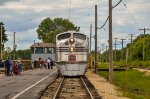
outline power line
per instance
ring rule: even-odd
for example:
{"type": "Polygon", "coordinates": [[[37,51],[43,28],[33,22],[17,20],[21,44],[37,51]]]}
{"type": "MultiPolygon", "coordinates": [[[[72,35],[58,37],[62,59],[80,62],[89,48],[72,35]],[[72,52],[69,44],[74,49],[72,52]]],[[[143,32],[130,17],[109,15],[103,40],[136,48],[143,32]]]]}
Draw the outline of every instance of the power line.
{"type": "Polygon", "coordinates": [[[113,8],[117,7],[122,1],[123,0],[120,0],[117,4],[112,7],[113,8]]]}
{"type": "Polygon", "coordinates": [[[109,18],[109,15],[103,25],[99,28],[96,29],[102,29],[106,24],[109,18]]]}
{"type": "Polygon", "coordinates": [[[122,1],[123,5],[124,3],[125,8],[127,8],[127,10],[133,20],[139,29],[139,26],[136,20],[132,14],[132,12],[131,14],[128,8],[126,3],[125,5],[125,2],[122,1]]]}
{"type": "MultiPolygon", "coordinates": [[[[106,24],[109,18],[109,16],[108,16],[103,25],[99,28],[96,29],[102,29],[106,24]]],[[[111,8],[113,9],[118,6],[121,2],[123,0],[120,0],[116,5],[111,8]]]]}
{"type": "Polygon", "coordinates": [[[71,7],[71,0],[69,0],[69,18],[67,19],[70,19],[71,7]]]}

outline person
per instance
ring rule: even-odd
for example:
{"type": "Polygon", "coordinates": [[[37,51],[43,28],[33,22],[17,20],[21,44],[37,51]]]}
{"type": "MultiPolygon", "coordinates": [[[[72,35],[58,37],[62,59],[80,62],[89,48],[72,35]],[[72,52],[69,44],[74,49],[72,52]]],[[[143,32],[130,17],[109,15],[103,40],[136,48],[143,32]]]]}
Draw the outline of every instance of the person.
{"type": "Polygon", "coordinates": [[[4,67],[4,61],[3,63],[2,59],[0,59],[0,67],[4,67]]]}
{"type": "Polygon", "coordinates": [[[36,59],[31,63],[31,67],[33,71],[34,69],[35,68],[37,67],[37,63],[36,59]]]}
{"type": "Polygon", "coordinates": [[[50,62],[51,66],[50,64],[52,70],[53,68],[53,61],[50,57],[50,62]]]}
{"type": "Polygon", "coordinates": [[[19,58],[17,59],[17,63],[19,75],[20,77],[22,70],[22,60],[23,59],[19,58]]]}
{"type": "Polygon", "coordinates": [[[10,71],[12,63],[10,58],[8,57],[5,62],[6,72],[6,76],[10,76],[10,71]]]}
{"type": "Polygon", "coordinates": [[[43,64],[44,62],[42,58],[39,58],[39,66],[41,70],[43,66],[43,64]]]}
{"type": "Polygon", "coordinates": [[[44,62],[44,66],[47,70],[48,69],[47,64],[47,58],[44,62]]]}
{"type": "Polygon", "coordinates": [[[15,61],[13,61],[12,69],[13,73],[13,74],[18,75],[19,73],[19,69],[15,61]]]}
{"type": "Polygon", "coordinates": [[[35,58],[34,63],[34,68],[37,67],[37,60],[35,58]]]}
{"type": "Polygon", "coordinates": [[[50,68],[51,62],[50,57],[47,59],[47,66],[49,70],[50,68]]]}

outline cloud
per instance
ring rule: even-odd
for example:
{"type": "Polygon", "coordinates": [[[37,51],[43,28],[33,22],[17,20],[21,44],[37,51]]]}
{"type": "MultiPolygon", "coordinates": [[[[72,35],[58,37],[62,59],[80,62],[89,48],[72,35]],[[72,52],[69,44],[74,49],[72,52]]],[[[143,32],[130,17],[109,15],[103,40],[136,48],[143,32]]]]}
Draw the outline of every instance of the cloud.
{"type": "MultiPolygon", "coordinates": [[[[16,32],[15,35],[15,41],[17,46],[17,50],[22,49],[30,49],[30,47],[33,43],[35,39],[35,42],[40,42],[42,41],[38,39],[36,31],[36,28],[33,29],[31,29],[26,31],[20,32],[16,32]]],[[[12,46],[14,42],[14,37],[13,39],[14,33],[13,32],[7,31],[6,33],[8,36],[9,41],[6,43],[6,48],[7,46],[11,47],[12,50],[13,46],[12,46]]]]}
{"type": "MultiPolygon", "coordinates": [[[[48,17],[53,18],[59,17],[68,19],[75,24],[75,25],[80,27],[82,32],[83,32],[88,35],[89,35],[90,28],[90,24],[94,25],[93,26],[92,30],[92,35],[94,35],[95,29],[95,18],[94,20],[95,14],[95,4],[97,4],[98,12],[98,27],[101,27],[105,21],[108,15],[108,1],[106,0],[54,0],[0,0],[0,5],[4,5],[5,6],[0,6],[0,11],[1,15],[0,18],[3,22],[5,25],[6,31],[7,33],[12,35],[13,31],[14,32],[20,36],[20,41],[18,41],[18,48],[21,48],[21,44],[22,41],[25,46],[22,47],[23,48],[29,48],[34,39],[38,40],[37,37],[36,31],[35,31],[42,20],[48,17]],[[70,16],[69,13],[69,8],[70,10],[70,16]],[[71,1],[71,5],[70,6],[70,1],[71,1]]],[[[150,4],[149,0],[123,0],[117,7],[113,9],[113,38],[117,37],[120,38],[126,38],[127,35],[131,33],[137,34],[141,33],[138,31],[139,27],[142,28],[150,26],[149,19],[150,15],[149,12],[150,4]],[[127,5],[125,6],[124,7],[123,1],[127,5]]],[[[102,43],[108,45],[108,21],[105,26],[100,30],[98,30],[98,34],[99,42],[98,46],[101,46],[102,43]]],[[[9,42],[11,43],[8,45],[12,45],[13,39],[10,35],[9,42]]],[[[115,5],[118,1],[119,0],[113,0],[113,5],[115,5]]],[[[94,42],[94,38],[92,41],[94,42]]],[[[93,47],[94,49],[94,44],[93,47]]]]}
{"type": "Polygon", "coordinates": [[[16,2],[21,0],[0,0],[0,5],[4,5],[9,2],[16,2]]]}

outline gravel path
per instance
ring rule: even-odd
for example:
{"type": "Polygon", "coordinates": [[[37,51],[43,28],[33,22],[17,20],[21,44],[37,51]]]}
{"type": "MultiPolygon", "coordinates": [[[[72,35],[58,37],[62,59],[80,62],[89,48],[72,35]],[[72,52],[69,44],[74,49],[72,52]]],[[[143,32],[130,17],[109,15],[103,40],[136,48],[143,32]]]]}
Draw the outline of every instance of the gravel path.
{"type": "Polygon", "coordinates": [[[107,82],[107,80],[103,77],[100,76],[93,73],[92,70],[88,70],[85,75],[90,81],[94,86],[96,88],[99,95],[102,96],[102,99],[128,99],[130,98],[122,97],[122,95],[120,91],[119,93],[116,89],[116,86],[113,85],[107,82]]]}

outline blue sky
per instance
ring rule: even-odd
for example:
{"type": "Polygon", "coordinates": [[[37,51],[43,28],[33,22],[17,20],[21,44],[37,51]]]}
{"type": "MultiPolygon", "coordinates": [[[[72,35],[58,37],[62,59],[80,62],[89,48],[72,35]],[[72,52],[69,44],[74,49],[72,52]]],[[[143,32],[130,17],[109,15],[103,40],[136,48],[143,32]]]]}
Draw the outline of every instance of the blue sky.
{"type": "MultiPolygon", "coordinates": [[[[81,27],[81,31],[88,35],[89,35],[90,28],[90,24],[93,24],[93,34],[94,32],[94,9],[96,3],[98,7],[98,27],[101,27],[105,21],[108,15],[108,0],[4,0],[0,0],[0,20],[4,23],[9,40],[6,44],[7,48],[8,46],[12,48],[13,42],[13,32],[16,32],[16,39],[17,49],[29,49],[31,45],[32,45],[34,40],[37,42],[41,42],[42,41],[38,40],[36,30],[41,21],[46,18],[49,17],[53,19],[58,17],[70,19],[71,22],[80,27],[81,27]],[[70,16],[69,13],[69,7],[70,9],[70,16]],[[70,1],[71,1],[71,5],[70,6],[70,1]]],[[[116,43],[120,44],[122,38],[127,38],[126,42],[129,42],[128,38],[129,40],[128,34],[132,33],[136,36],[144,32],[137,30],[140,28],[150,28],[150,21],[149,23],[150,13],[149,11],[150,7],[150,1],[148,0],[123,0],[117,7],[113,9],[113,38],[119,38],[116,43]]],[[[99,30],[98,31],[98,45],[101,49],[101,44],[109,45],[108,44],[108,22],[104,27],[103,29],[99,30]]],[[[113,5],[114,5],[120,0],[113,0],[113,5]]],[[[150,34],[150,31],[145,32],[150,34]]],[[[122,45],[118,45],[117,48],[118,48],[122,45]]],[[[94,40],[92,41],[93,43],[94,45],[94,40]]]]}

